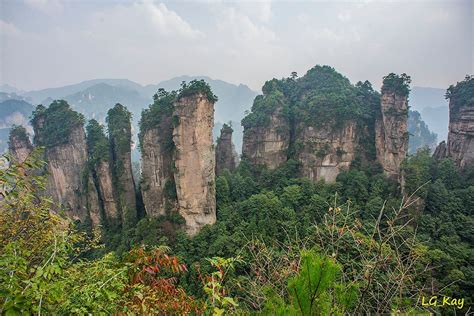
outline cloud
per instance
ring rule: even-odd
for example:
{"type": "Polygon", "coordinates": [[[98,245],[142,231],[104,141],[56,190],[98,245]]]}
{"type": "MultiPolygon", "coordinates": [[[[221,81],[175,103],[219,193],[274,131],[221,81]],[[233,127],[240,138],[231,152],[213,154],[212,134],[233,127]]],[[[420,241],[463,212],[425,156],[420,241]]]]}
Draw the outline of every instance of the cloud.
{"type": "Polygon", "coordinates": [[[166,5],[162,3],[158,3],[149,0],[149,1],[136,2],[130,5],[117,5],[94,14],[92,19],[87,27],[93,32],[104,33],[108,36],[112,35],[118,38],[136,37],[141,38],[145,35],[151,38],[163,37],[168,38],[197,39],[202,37],[203,33],[196,29],[194,29],[174,11],[168,9],[166,5]]]}
{"type": "Polygon", "coordinates": [[[206,75],[236,83],[242,82],[257,90],[269,78],[287,76],[293,70],[302,73],[317,64],[330,64],[354,81],[367,79],[379,87],[381,78],[389,72],[405,72],[411,75],[415,84],[428,86],[443,87],[463,78],[464,74],[472,71],[472,3],[465,1],[435,2],[351,1],[347,2],[309,1],[290,3],[278,1],[249,1],[203,0],[196,2],[174,1],[84,1],[24,0],[30,8],[48,13],[58,9],[64,12],[45,19],[41,14],[33,14],[28,20],[21,11],[25,7],[7,1],[0,25],[2,81],[28,89],[56,86],[99,77],[121,77],[144,83],[153,83],[180,75],[206,75]]]}
{"type": "Polygon", "coordinates": [[[60,14],[63,10],[63,5],[60,0],[24,0],[26,4],[32,8],[43,12],[49,15],[60,14]]]}

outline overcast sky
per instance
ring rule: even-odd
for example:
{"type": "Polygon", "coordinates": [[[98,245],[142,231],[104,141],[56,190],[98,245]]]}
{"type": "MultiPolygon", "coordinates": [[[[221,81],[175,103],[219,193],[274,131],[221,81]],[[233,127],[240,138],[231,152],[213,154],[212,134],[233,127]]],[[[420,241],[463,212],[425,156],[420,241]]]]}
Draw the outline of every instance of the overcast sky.
{"type": "Polygon", "coordinates": [[[379,89],[382,77],[390,72],[405,72],[412,76],[414,85],[445,88],[450,84],[463,79],[465,75],[473,73],[473,1],[326,1],[248,1],[242,2],[214,1],[128,1],[94,0],[78,1],[42,0],[0,0],[0,84],[8,84],[27,90],[59,86],[97,78],[126,78],[144,84],[154,83],[181,75],[205,75],[235,83],[243,83],[258,91],[267,79],[286,77],[294,70],[302,75],[315,64],[329,64],[345,75],[353,82],[368,79],[379,89]]]}

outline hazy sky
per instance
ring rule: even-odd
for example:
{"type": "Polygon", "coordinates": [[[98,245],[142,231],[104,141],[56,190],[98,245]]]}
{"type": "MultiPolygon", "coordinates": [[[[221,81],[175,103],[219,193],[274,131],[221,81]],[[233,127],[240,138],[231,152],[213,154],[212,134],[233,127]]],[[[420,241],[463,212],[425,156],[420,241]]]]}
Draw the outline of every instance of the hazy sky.
{"type": "Polygon", "coordinates": [[[180,75],[205,75],[235,83],[244,83],[256,90],[268,79],[288,76],[292,70],[302,75],[315,64],[329,64],[354,82],[368,79],[379,89],[382,77],[390,72],[405,72],[412,76],[414,85],[445,88],[450,84],[463,79],[465,75],[473,73],[473,1],[287,1],[247,1],[243,2],[213,1],[122,1],[100,0],[71,1],[49,0],[0,0],[0,84],[6,83],[25,90],[59,86],[97,78],[127,78],[143,84],[155,83],[180,75]]]}

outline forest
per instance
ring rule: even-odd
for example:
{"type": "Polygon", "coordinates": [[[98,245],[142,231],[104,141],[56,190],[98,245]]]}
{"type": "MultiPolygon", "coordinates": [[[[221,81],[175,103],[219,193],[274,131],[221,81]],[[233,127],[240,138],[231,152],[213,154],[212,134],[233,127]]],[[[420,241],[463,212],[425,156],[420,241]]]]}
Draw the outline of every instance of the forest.
{"type": "MultiPolygon", "coordinates": [[[[352,162],[350,168],[338,174],[335,182],[313,181],[300,176],[301,163],[289,151],[287,160],[275,169],[252,165],[244,156],[235,170],[227,170],[215,178],[217,221],[191,237],[178,227],[185,221],[178,213],[171,213],[158,216],[146,216],[138,198],[136,216],[119,227],[115,224],[99,229],[70,220],[61,211],[53,212],[54,199],[41,193],[46,189],[46,176],[37,170],[45,169],[44,151],[63,140],[61,135],[84,120],[81,116],[69,113],[65,104],[59,101],[47,109],[40,108],[39,116],[58,107],[65,123],[62,127],[43,124],[47,137],[21,163],[5,155],[0,173],[1,194],[0,213],[0,313],[7,315],[34,314],[213,315],[241,314],[246,315],[328,315],[404,313],[415,314],[441,313],[451,315],[468,312],[474,301],[474,165],[460,171],[451,158],[435,159],[428,148],[421,148],[403,161],[404,185],[388,178],[379,165],[359,158],[352,162]],[[448,298],[444,306],[429,305],[435,295],[441,304],[448,298]]],[[[256,98],[253,110],[242,122],[243,127],[269,124],[266,116],[260,113],[271,113],[273,105],[291,99],[284,115],[311,121],[318,117],[332,118],[336,127],[349,118],[367,122],[376,115],[373,108],[379,97],[368,82],[352,85],[327,68],[328,77],[312,76],[311,69],[301,81],[290,78],[268,81],[263,88],[264,95],[256,98]],[[317,86],[321,94],[309,93],[305,86],[317,86]],[[316,105],[326,104],[330,111],[316,105]]],[[[143,112],[139,138],[164,115],[170,115],[173,99],[200,92],[210,101],[217,99],[203,82],[183,84],[182,91],[159,91],[150,107],[143,112]]],[[[102,125],[91,120],[86,128],[90,169],[116,154],[107,150],[108,142],[102,125]]],[[[130,114],[124,107],[115,106],[109,113],[109,134],[117,135],[112,148],[130,149],[130,133],[125,122],[130,114]]],[[[408,95],[409,76],[388,77],[386,88],[408,95]]],[[[459,85],[447,91],[466,103],[474,81],[467,79],[459,85]]],[[[18,127],[16,131],[23,139],[28,135],[18,127]]],[[[174,188],[167,188],[171,197],[176,193],[174,188]]],[[[140,184],[135,193],[140,196],[140,184]]]]}

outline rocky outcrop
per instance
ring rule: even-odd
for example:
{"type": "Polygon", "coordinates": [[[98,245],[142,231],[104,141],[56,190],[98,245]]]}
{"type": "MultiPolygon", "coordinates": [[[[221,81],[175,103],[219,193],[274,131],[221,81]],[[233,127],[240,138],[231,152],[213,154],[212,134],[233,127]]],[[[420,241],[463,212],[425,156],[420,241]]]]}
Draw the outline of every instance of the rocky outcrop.
{"type": "Polygon", "coordinates": [[[439,143],[439,144],[436,148],[434,153],[433,154],[433,158],[436,160],[441,160],[447,157],[447,146],[446,141],[443,141],[439,143]]]}
{"type": "Polygon", "coordinates": [[[323,180],[333,183],[340,172],[349,169],[355,160],[361,163],[373,163],[375,159],[374,122],[374,109],[380,107],[380,97],[368,81],[352,85],[349,80],[328,66],[315,66],[299,79],[295,75],[280,80],[274,79],[266,82],[262,89],[263,95],[256,97],[251,112],[241,121],[244,128],[243,158],[249,161],[252,166],[266,165],[270,169],[276,169],[290,160],[298,162],[300,176],[316,181],[323,180]]]}
{"type": "Polygon", "coordinates": [[[29,156],[33,149],[33,147],[29,138],[28,134],[26,130],[23,126],[16,126],[11,129],[9,137],[9,152],[11,153],[12,157],[15,161],[20,163],[24,162],[27,157],[29,156]]]}
{"type": "Polygon", "coordinates": [[[446,157],[451,158],[457,166],[461,169],[474,165],[474,81],[474,77],[468,77],[463,81],[454,86],[449,87],[447,95],[450,99],[449,106],[450,115],[449,128],[446,157]]]}
{"type": "Polygon", "coordinates": [[[161,117],[158,127],[145,130],[141,136],[142,168],[142,175],[141,190],[145,207],[146,213],[151,216],[165,215],[176,208],[176,192],[173,173],[173,157],[174,145],[172,137],[173,128],[171,122],[171,116],[161,117]]]}
{"type": "Polygon", "coordinates": [[[175,147],[175,171],[174,176],[175,180],[179,214],[186,220],[186,230],[189,235],[195,235],[204,225],[216,223],[215,178],[215,156],[212,135],[212,131],[214,123],[214,101],[202,92],[181,94],[174,106],[174,119],[176,120],[173,132],[173,140],[175,147]]]}
{"type": "Polygon", "coordinates": [[[102,222],[105,226],[110,228],[119,226],[121,220],[116,196],[112,179],[111,161],[110,157],[109,142],[105,135],[103,126],[93,119],[88,122],[87,129],[87,140],[88,160],[94,182],[95,189],[97,190],[99,197],[99,202],[103,215],[102,222]]]}
{"type": "Polygon", "coordinates": [[[283,110],[282,106],[278,106],[269,116],[268,121],[262,124],[256,124],[252,126],[245,126],[244,131],[242,153],[244,158],[248,160],[253,165],[261,165],[265,166],[269,169],[274,169],[282,165],[288,158],[288,149],[290,145],[290,125],[288,119],[283,114],[283,110]]]}
{"type": "Polygon", "coordinates": [[[109,110],[107,118],[110,146],[111,150],[113,182],[115,185],[115,190],[124,228],[132,227],[137,221],[137,210],[135,184],[133,177],[131,158],[131,113],[122,104],[116,104],[113,108],[109,110]]]}
{"type": "Polygon", "coordinates": [[[216,152],[216,176],[221,175],[224,170],[234,171],[238,163],[238,157],[234,145],[232,141],[232,136],[233,130],[231,126],[224,124],[221,130],[219,138],[217,139],[216,152]]]}
{"type": "Polygon", "coordinates": [[[93,184],[93,180],[87,165],[87,149],[82,116],[76,112],[72,111],[67,103],[63,101],[55,101],[47,109],[43,107],[36,111],[32,122],[35,130],[35,139],[39,142],[36,144],[45,147],[45,159],[47,163],[47,192],[60,207],[71,218],[85,224],[91,221],[94,228],[100,224],[100,212],[98,196],[93,184]]]}
{"type": "Polygon", "coordinates": [[[356,125],[354,121],[347,121],[342,128],[335,129],[328,126],[322,126],[318,128],[301,124],[298,129],[299,133],[296,138],[300,144],[297,155],[297,160],[301,163],[300,171],[302,176],[314,181],[322,180],[323,179],[327,182],[334,182],[338,174],[344,170],[348,170],[352,162],[355,158],[359,140],[356,125]]]}
{"type": "Polygon", "coordinates": [[[382,93],[380,105],[380,111],[376,117],[375,128],[375,144],[377,155],[377,159],[388,177],[396,181],[402,182],[401,165],[407,155],[408,149],[408,133],[407,129],[408,113],[408,88],[406,85],[410,82],[400,81],[398,76],[392,74],[384,78],[384,84],[382,88],[382,93]]]}

